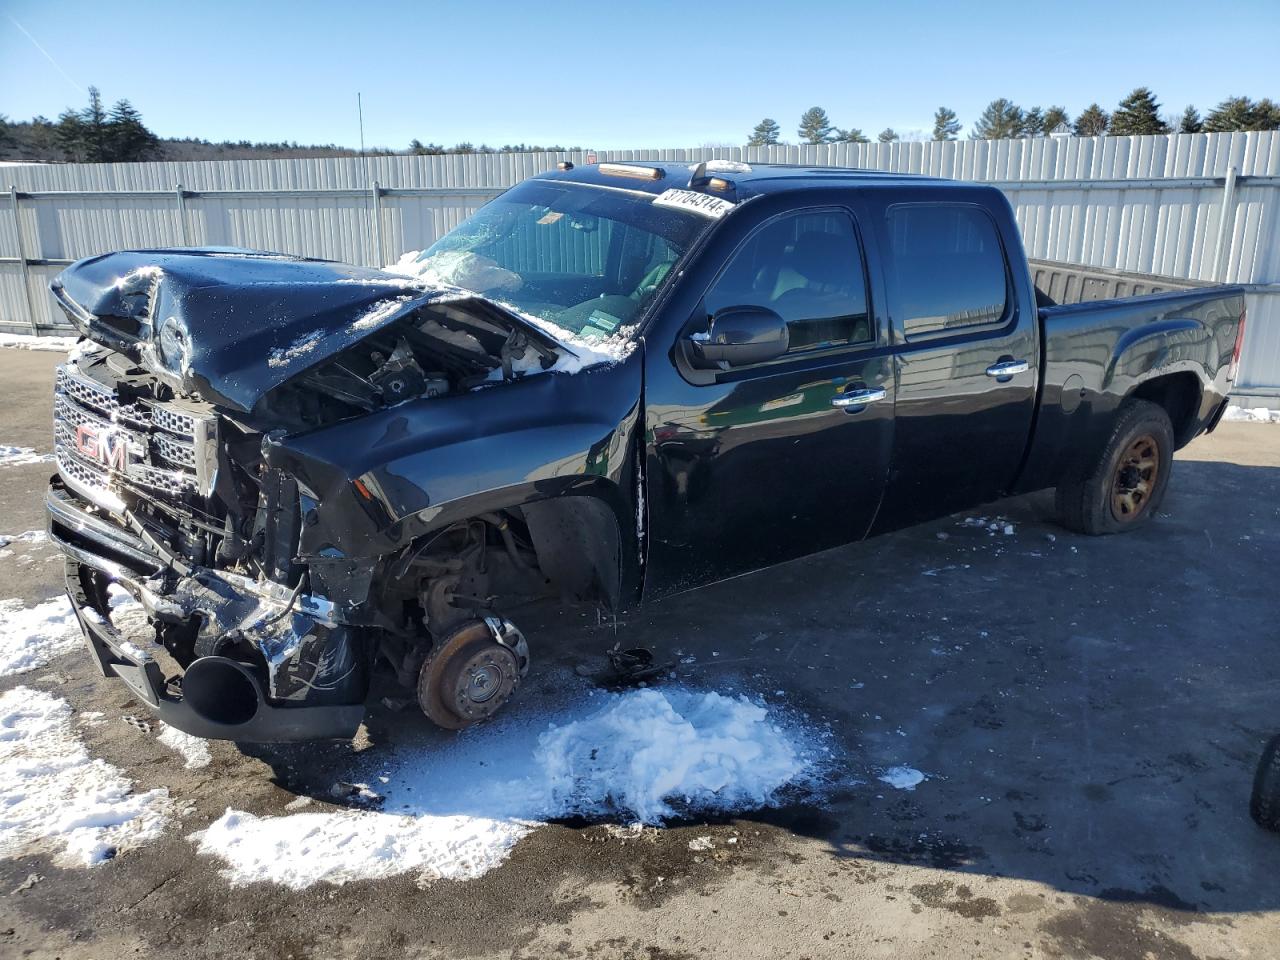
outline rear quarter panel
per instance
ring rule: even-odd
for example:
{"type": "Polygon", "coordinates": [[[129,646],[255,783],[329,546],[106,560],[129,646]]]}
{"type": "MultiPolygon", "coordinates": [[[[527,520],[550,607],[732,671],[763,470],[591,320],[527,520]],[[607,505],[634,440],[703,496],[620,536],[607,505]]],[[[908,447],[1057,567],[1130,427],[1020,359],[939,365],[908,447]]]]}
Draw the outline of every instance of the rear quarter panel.
{"type": "Polygon", "coordinates": [[[1176,374],[1193,375],[1200,389],[1191,425],[1183,440],[1201,433],[1231,391],[1227,373],[1244,304],[1243,290],[1235,287],[1210,287],[1181,292],[1042,308],[1039,315],[1044,346],[1043,377],[1039,413],[1018,493],[1054,486],[1064,474],[1107,439],[1117,408],[1141,385],[1156,378],[1176,374]]]}

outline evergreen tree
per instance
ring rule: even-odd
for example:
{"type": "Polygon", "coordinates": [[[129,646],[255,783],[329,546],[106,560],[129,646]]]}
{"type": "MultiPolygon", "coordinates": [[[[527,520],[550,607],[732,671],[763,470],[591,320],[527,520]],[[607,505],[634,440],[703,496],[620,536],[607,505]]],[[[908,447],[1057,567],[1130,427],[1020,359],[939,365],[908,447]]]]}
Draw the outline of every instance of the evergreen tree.
{"type": "Polygon", "coordinates": [[[1034,106],[1025,112],[1023,123],[1022,136],[1035,137],[1044,136],[1048,131],[1045,126],[1045,113],[1039,106],[1034,106]]]}
{"type": "Polygon", "coordinates": [[[85,127],[79,111],[69,108],[59,115],[56,127],[55,140],[58,149],[65,159],[75,162],[83,162],[88,160],[88,147],[85,127]]]}
{"type": "Polygon", "coordinates": [[[128,100],[120,100],[113,106],[106,128],[109,159],[116,162],[136,162],[152,159],[159,151],[159,139],[143,124],[141,116],[128,100]]]}
{"type": "Polygon", "coordinates": [[[1104,136],[1108,131],[1110,119],[1106,112],[1096,103],[1091,103],[1079,116],[1075,122],[1074,131],[1077,136],[1086,137],[1104,136]]]}
{"type": "Polygon", "coordinates": [[[801,116],[798,133],[803,143],[810,144],[820,144],[828,141],[834,129],[825,110],[820,107],[814,106],[805,111],[801,116]]]}
{"type": "Polygon", "coordinates": [[[944,106],[938,108],[935,114],[935,120],[932,139],[936,141],[951,141],[956,139],[961,127],[955,112],[944,106]]]}
{"type": "Polygon", "coordinates": [[[28,159],[52,160],[57,158],[59,153],[57,137],[57,126],[42,115],[38,115],[32,119],[25,139],[31,149],[28,159]]]}
{"type": "Polygon", "coordinates": [[[1024,117],[1022,109],[1006,98],[999,98],[989,103],[978,119],[970,135],[970,139],[999,139],[1016,138],[1022,135],[1024,124],[1024,117]]]}
{"type": "Polygon", "coordinates": [[[1054,105],[1046,109],[1043,116],[1043,128],[1046,135],[1052,134],[1061,124],[1070,124],[1070,119],[1065,107],[1054,105]]]}
{"type": "Polygon", "coordinates": [[[3,151],[16,142],[13,137],[9,129],[8,119],[4,114],[0,114],[0,151],[3,151]]]}
{"type": "Polygon", "coordinates": [[[1109,127],[1109,134],[1117,136],[1164,134],[1169,132],[1169,128],[1159,116],[1159,105],[1150,89],[1145,87],[1138,87],[1123,99],[1111,117],[1109,127]]]}
{"type": "Polygon", "coordinates": [[[90,100],[88,107],[79,111],[69,108],[59,116],[57,134],[57,144],[67,159],[84,162],[104,162],[111,159],[112,147],[110,140],[109,119],[97,88],[91,86],[89,90],[90,100]]]}
{"type": "Polygon", "coordinates": [[[780,143],[780,127],[777,122],[770,118],[766,118],[755,126],[747,142],[747,146],[756,146],[775,145],[780,143]]]}
{"type": "Polygon", "coordinates": [[[865,136],[862,130],[858,128],[841,129],[836,128],[829,139],[833,142],[864,143],[870,143],[869,138],[865,136]]]}
{"type": "Polygon", "coordinates": [[[1268,98],[1264,98],[1254,104],[1252,120],[1250,129],[1257,130],[1280,130],[1280,105],[1268,98]]]}
{"type": "Polygon", "coordinates": [[[94,86],[89,86],[90,103],[80,114],[83,125],[87,159],[91,162],[104,162],[110,159],[111,150],[107,111],[103,105],[99,90],[94,86]]]}
{"type": "Polygon", "coordinates": [[[1203,131],[1204,125],[1202,120],[1197,110],[1192,105],[1188,105],[1185,109],[1179,122],[1178,133],[1198,133],[1203,131]]]}
{"type": "Polygon", "coordinates": [[[898,134],[891,128],[886,128],[877,135],[878,142],[887,143],[898,141],[900,138],[898,134]]]}
{"type": "Polygon", "coordinates": [[[1205,118],[1203,126],[1206,132],[1232,132],[1249,130],[1252,118],[1253,104],[1249,97],[1229,97],[1217,105],[1205,118]]]}
{"type": "Polygon", "coordinates": [[[1267,97],[1255,103],[1249,97],[1230,97],[1218,104],[1204,120],[1204,131],[1209,132],[1230,132],[1280,129],[1280,107],[1267,97]]]}

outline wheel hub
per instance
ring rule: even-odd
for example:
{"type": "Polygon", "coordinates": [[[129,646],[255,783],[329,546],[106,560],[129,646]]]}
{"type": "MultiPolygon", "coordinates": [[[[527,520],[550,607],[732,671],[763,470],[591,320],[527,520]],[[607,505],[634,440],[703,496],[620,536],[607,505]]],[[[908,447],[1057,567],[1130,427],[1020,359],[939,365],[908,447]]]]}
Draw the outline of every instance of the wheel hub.
{"type": "Polygon", "coordinates": [[[516,652],[496,640],[489,626],[483,621],[473,621],[459,627],[437,645],[423,666],[419,676],[418,697],[420,705],[429,718],[446,729],[460,729],[491,717],[505,704],[519,684],[522,669],[516,652]]]}
{"type": "Polygon", "coordinates": [[[1155,489],[1160,467],[1160,451],[1156,439],[1150,435],[1144,435],[1135,439],[1124,451],[1115,470],[1111,499],[1111,511],[1116,520],[1125,523],[1133,522],[1146,513],[1152,493],[1155,489]]]}

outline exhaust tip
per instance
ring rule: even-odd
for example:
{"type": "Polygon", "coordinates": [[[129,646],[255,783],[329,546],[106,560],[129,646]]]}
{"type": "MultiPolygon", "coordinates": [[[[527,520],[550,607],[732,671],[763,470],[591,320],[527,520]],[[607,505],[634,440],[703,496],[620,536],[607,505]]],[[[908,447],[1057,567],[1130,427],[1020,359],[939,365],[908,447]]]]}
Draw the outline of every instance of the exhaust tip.
{"type": "Polygon", "coordinates": [[[187,668],[182,682],[183,698],[197,715],[211,723],[227,726],[243,725],[253,719],[261,701],[259,686],[246,665],[225,657],[210,656],[197,659],[187,668]]]}

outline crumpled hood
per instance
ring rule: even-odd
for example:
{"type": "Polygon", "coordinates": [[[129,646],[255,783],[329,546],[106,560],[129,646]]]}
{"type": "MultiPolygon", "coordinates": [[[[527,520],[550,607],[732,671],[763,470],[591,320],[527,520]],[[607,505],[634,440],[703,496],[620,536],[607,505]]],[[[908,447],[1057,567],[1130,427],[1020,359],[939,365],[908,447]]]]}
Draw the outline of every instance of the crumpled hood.
{"type": "Polygon", "coordinates": [[[512,310],[478,295],[371,268],[232,248],[125,251],[84,259],[66,268],[50,286],[69,319],[90,339],[123,353],[162,376],[180,381],[183,390],[248,413],[265,393],[424,304],[444,301],[522,331],[545,346],[566,353],[568,348],[512,310]],[[167,324],[169,349],[161,352],[158,345],[167,324]]]}

